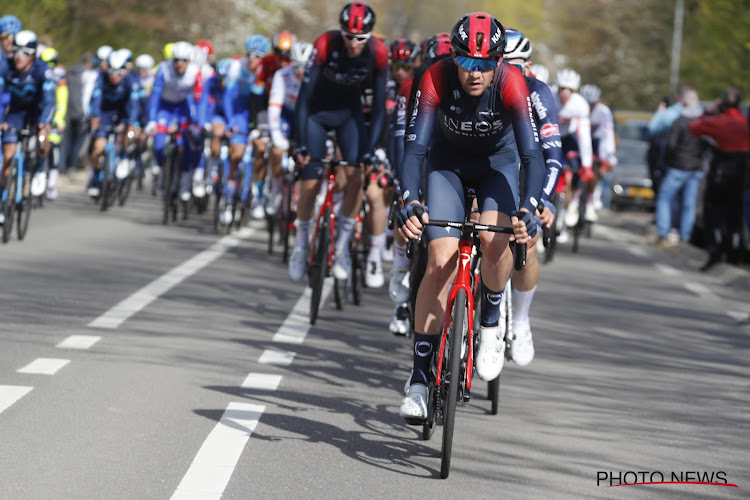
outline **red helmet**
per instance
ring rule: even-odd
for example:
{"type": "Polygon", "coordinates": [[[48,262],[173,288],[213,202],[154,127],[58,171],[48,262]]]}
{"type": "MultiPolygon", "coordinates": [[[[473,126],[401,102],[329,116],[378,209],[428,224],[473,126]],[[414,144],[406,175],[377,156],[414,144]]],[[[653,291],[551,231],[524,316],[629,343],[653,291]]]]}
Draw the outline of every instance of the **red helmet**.
{"type": "Polygon", "coordinates": [[[450,34],[444,32],[436,35],[429,39],[426,45],[424,56],[425,59],[433,59],[441,55],[450,53],[451,44],[450,41],[450,34]]]}
{"type": "Polygon", "coordinates": [[[408,39],[401,38],[392,42],[390,46],[390,55],[391,63],[402,64],[414,64],[419,53],[415,43],[408,39]]]}
{"type": "Polygon", "coordinates": [[[376,17],[372,8],[366,2],[352,2],[345,5],[340,14],[340,24],[343,31],[354,34],[366,34],[371,32],[375,24],[376,17]]]}
{"type": "Polygon", "coordinates": [[[291,53],[292,47],[297,41],[296,36],[287,30],[283,30],[275,35],[273,41],[273,49],[275,54],[289,59],[291,53]]]}
{"type": "Polygon", "coordinates": [[[469,57],[477,59],[496,59],[503,55],[506,42],[506,33],[501,23],[488,13],[476,12],[464,16],[457,22],[452,31],[450,39],[451,47],[456,55],[469,57]]]}
{"type": "Polygon", "coordinates": [[[196,44],[196,46],[200,47],[202,51],[206,56],[208,58],[214,55],[214,50],[213,45],[211,41],[206,39],[200,39],[196,44]]]}

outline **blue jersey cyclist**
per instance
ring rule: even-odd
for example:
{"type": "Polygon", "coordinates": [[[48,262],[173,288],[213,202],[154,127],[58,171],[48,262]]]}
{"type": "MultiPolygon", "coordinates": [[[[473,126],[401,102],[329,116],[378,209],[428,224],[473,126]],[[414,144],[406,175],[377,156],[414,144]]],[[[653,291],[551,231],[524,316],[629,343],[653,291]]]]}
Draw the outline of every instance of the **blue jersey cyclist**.
{"type": "MultiPolygon", "coordinates": [[[[426,213],[420,221],[413,211],[420,203],[421,166],[427,152],[425,204],[436,219],[463,220],[465,211],[464,185],[474,186],[477,192],[481,223],[505,226],[513,224],[515,240],[523,245],[537,232],[533,213],[541,197],[545,170],[537,130],[532,117],[532,104],[526,81],[518,70],[502,61],[506,40],[505,30],[498,20],[486,13],[471,13],[461,18],[451,32],[451,58],[440,61],[431,66],[421,79],[417,93],[415,110],[408,128],[404,156],[400,169],[405,208],[399,218],[402,234],[408,238],[416,238],[423,232],[426,213]],[[519,188],[519,159],[525,173],[525,187],[518,212],[519,188]]],[[[409,392],[398,413],[410,423],[421,423],[427,416],[427,385],[431,357],[438,343],[451,280],[455,272],[459,232],[453,229],[427,227],[425,231],[429,241],[429,258],[426,272],[417,295],[413,333],[415,343],[413,371],[409,392]]],[[[499,324],[502,293],[509,276],[512,264],[508,235],[482,232],[480,236],[483,253],[482,266],[482,306],[479,349],[476,358],[477,374],[484,380],[494,380],[502,367],[505,344],[499,324]]]]}
{"type": "Polygon", "coordinates": [[[0,184],[3,189],[3,202],[6,195],[4,188],[12,159],[17,149],[18,137],[16,131],[27,127],[43,136],[49,135],[55,109],[55,82],[52,78],[52,71],[47,64],[36,58],[37,38],[33,32],[24,30],[15,34],[13,44],[13,57],[4,75],[0,75],[4,88],[0,93],[8,94],[7,102],[0,106],[0,131],[2,131],[3,157],[3,166],[0,184]]]}
{"type": "MultiPolygon", "coordinates": [[[[1,47],[0,54],[7,64],[13,60],[13,50],[14,36],[22,30],[22,23],[16,16],[10,15],[5,15],[0,20],[0,49],[1,47]]],[[[3,62],[0,62],[0,66],[2,66],[3,62]]]]}
{"type": "MultiPolygon", "coordinates": [[[[112,129],[120,125],[127,126],[127,131],[123,130],[118,137],[124,148],[128,147],[129,136],[128,132],[141,127],[140,118],[140,108],[141,86],[137,73],[127,71],[128,55],[125,51],[112,51],[108,59],[108,70],[100,73],[93,92],[91,102],[91,127],[94,132],[90,158],[92,170],[92,176],[89,182],[88,192],[89,196],[95,197],[99,196],[99,181],[105,145],[112,129]]],[[[122,177],[128,173],[117,172],[118,177],[122,177]]]]}
{"type": "Polygon", "coordinates": [[[348,248],[361,202],[362,176],[359,163],[374,152],[382,133],[386,118],[385,96],[388,68],[388,48],[382,40],[371,36],[375,21],[375,13],[369,5],[363,2],[351,2],[343,8],[339,17],[341,29],[324,32],[314,43],[315,50],[306,70],[296,107],[296,132],[298,145],[305,155],[298,155],[297,162],[302,165],[297,227],[297,241],[289,263],[290,276],[297,281],[305,275],[311,222],[315,197],[318,192],[323,171],[321,160],[326,154],[327,131],[335,131],[344,161],[349,165],[346,169],[346,191],[341,210],[339,233],[335,246],[336,254],[332,271],[336,279],[347,279],[351,265],[348,248]],[[360,95],[362,88],[373,88],[373,102],[368,135],[366,131],[360,95]]]}
{"type": "MultiPolygon", "coordinates": [[[[208,169],[209,174],[206,179],[205,188],[210,195],[213,191],[214,183],[218,182],[219,176],[219,162],[221,147],[221,141],[225,134],[227,121],[222,104],[225,87],[225,83],[228,72],[233,60],[226,58],[219,61],[216,66],[216,73],[207,80],[203,88],[200,102],[198,106],[198,124],[211,136],[210,147],[210,155],[208,169]]],[[[193,191],[196,187],[194,182],[193,191]]]]}

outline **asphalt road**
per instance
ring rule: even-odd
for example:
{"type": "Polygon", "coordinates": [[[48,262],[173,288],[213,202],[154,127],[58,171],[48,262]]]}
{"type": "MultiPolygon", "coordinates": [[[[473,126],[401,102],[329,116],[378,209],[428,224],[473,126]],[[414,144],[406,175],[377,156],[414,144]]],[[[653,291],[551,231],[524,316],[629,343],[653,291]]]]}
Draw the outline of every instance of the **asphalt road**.
{"type": "Polygon", "coordinates": [[[458,408],[451,476],[440,480],[440,430],[427,442],[419,439],[419,429],[404,425],[397,412],[411,360],[410,342],[387,333],[392,306],[384,290],[366,290],[364,304],[337,311],[329,297],[314,328],[307,328],[305,286],[290,281],[278,255],[267,256],[264,228],[252,225],[231,238],[214,235],[207,218],[194,218],[176,226],[162,227],[156,201],[138,192],[127,206],[101,214],[77,191],[33,213],[27,240],[0,247],[0,498],[436,498],[747,498],[750,485],[750,392],[748,388],[749,326],[737,323],[750,312],[750,290],[725,285],[714,275],[701,274],[622,227],[616,216],[597,226],[576,255],[563,245],[552,264],[545,266],[531,314],[537,357],[527,368],[507,364],[502,377],[500,415],[490,416],[484,383],[476,379],[471,401],[458,408]],[[605,488],[611,483],[635,481],[628,471],[648,473],[636,482],[681,480],[731,483],[738,485],[663,484],[605,488]]]}

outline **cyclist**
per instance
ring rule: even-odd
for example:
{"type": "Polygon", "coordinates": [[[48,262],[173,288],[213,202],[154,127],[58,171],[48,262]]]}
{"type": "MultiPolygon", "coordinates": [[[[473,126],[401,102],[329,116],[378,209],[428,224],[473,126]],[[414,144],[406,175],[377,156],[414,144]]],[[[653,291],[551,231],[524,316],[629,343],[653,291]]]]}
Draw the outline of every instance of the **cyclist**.
{"type": "Polygon", "coordinates": [[[2,54],[8,63],[13,59],[14,36],[22,30],[22,23],[15,15],[4,15],[0,20],[0,37],[2,50],[2,54]]]}
{"type": "MultiPolygon", "coordinates": [[[[216,74],[214,67],[209,62],[213,57],[214,52],[212,43],[209,40],[203,39],[197,42],[193,49],[193,55],[192,62],[200,67],[194,88],[194,99],[197,107],[201,101],[203,92],[208,80],[216,74]]],[[[192,161],[195,166],[192,183],[192,193],[197,198],[203,198],[206,194],[205,171],[205,160],[202,144],[197,146],[192,161]]],[[[200,135],[201,123],[196,108],[195,115],[197,128],[195,132],[198,138],[200,135]]]]}
{"type": "MultiPolygon", "coordinates": [[[[594,179],[591,138],[590,115],[590,106],[578,92],[581,79],[577,72],[568,68],[559,71],[556,76],[556,83],[558,90],[556,105],[558,112],[558,121],[564,155],[569,168],[565,175],[566,189],[565,207],[559,217],[563,227],[559,237],[560,243],[565,243],[569,238],[564,226],[577,224],[578,219],[578,198],[572,201],[574,172],[577,172],[582,185],[581,192],[587,196],[590,191],[589,184],[594,179]]],[[[587,213],[583,215],[588,220],[595,221],[595,214],[592,203],[587,203],[587,213]]]]}
{"type": "MultiPolygon", "coordinates": [[[[611,188],[611,176],[609,172],[617,164],[615,134],[613,114],[610,108],[600,100],[601,90],[597,85],[587,84],[581,87],[580,94],[584,97],[591,107],[590,119],[591,129],[592,150],[596,158],[597,167],[595,171],[595,187],[593,195],[594,202],[592,208],[598,209],[609,206],[609,197],[608,193],[611,188]]],[[[587,218],[593,218],[590,213],[587,218]]]]}
{"type": "Polygon", "coordinates": [[[548,83],[549,77],[549,71],[544,65],[538,64],[531,64],[530,70],[531,76],[533,76],[538,80],[546,84],[548,83]]]}
{"type": "MultiPolygon", "coordinates": [[[[514,66],[525,76],[533,104],[533,117],[538,130],[546,167],[546,176],[542,193],[543,211],[539,216],[541,224],[547,227],[552,227],[555,218],[554,207],[549,201],[562,170],[563,160],[562,147],[554,100],[552,93],[547,85],[531,75],[531,64],[529,60],[533,49],[530,40],[519,31],[507,27],[507,42],[504,54],[504,61],[514,66]]],[[[529,319],[529,311],[539,279],[539,266],[536,253],[537,234],[528,246],[526,264],[524,268],[512,274],[513,331],[514,335],[510,342],[510,358],[519,366],[526,366],[533,360],[534,350],[529,319]]]]}
{"type": "MultiPolygon", "coordinates": [[[[0,106],[0,131],[2,131],[3,157],[3,167],[0,179],[0,187],[4,190],[12,159],[17,149],[18,137],[13,129],[19,130],[27,126],[38,131],[38,136],[48,136],[51,129],[55,104],[55,83],[52,77],[52,72],[47,64],[36,58],[37,38],[34,32],[23,30],[14,35],[13,46],[13,59],[3,78],[5,91],[10,95],[6,113],[6,106],[0,106]]],[[[4,217],[0,211],[0,222],[4,223],[4,217]]]]}
{"type": "Polygon", "coordinates": [[[380,39],[371,36],[375,21],[375,13],[369,5],[363,2],[352,2],[345,5],[339,16],[340,30],[327,31],[315,40],[315,52],[307,68],[300,92],[296,110],[297,143],[301,150],[296,159],[301,166],[300,198],[298,204],[297,241],[289,263],[290,276],[297,281],[305,275],[313,207],[323,173],[322,159],[325,154],[327,131],[335,130],[343,158],[346,163],[346,192],[340,211],[340,230],[335,244],[334,277],[343,280],[348,278],[351,266],[349,243],[361,205],[362,174],[359,163],[369,163],[382,133],[385,119],[385,91],[387,78],[388,48],[380,39]],[[369,133],[369,137],[365,135],[364,119],[362,111],[361,88],[370,86],[374,91],[374,95],[369,133]]]}
{"type": "Polygon", "coordinates": [[[56,186],[59,174],[59,149],[62,138],[62,134],[66,126],[66,118],[68,98],[69,94],[65,69],[58,62],[58,51],[51,46],[43,50],[40,57],[52,70],[52,78],[55,82],[56,109],[53,119],[53,127],[48,139],[50,150],[47,156],[48,160],[49,174],[45,181],[44,167],[38,168],[32,183],[32,194],[39,196],[46,190],[47,199],[54,200],[58,198],[58,194],[56,186]]]}
{"type": "Polygon", "coordinates": [[[223,99],[224,114],[228,121],[228,126],[231,133],[230,142],[230,177],[228,181],[229,189],[228,196],[233,197],[236,189],[237,169],[244,156],[248,143],[248,136],[251,124],[255,125],[258,112],[265,108],[264,87],[257,82],[256,73],[259,69],[262,59],[271,51],[271,42],[264,35],[253,35],[247,38],[245,45],[247,57],[243,60],[235,60],[229,69],[223,99]]]}
{"type": "MultiPolygon", "coordinates": [[[[148,124],[148,112],[149,101],[155,78],[154,71],[155,59],[149,54],[141,54],[135,58],[135,66],[139,80],[140,93],[139,98],[140,108],[138,121],[142,124],[148,124]]],[[[139,174],[144,170],[142,153],[146,151],[148,138],[144,128],[140,128],[140,132],[136,136],[137,152],[135,156],[135,171],[139,174]]]]}
{"type": "MultiPolygon", "coordinates": [[[[422,77],[416,96],[415,114],[408,128],[405,151],[399,174],[402,182],[405,207],[398,217],[404,237],[415,238],[422,234],[427,215],[420,221],[413,210],[420,205],[418,193],[421,181],[421,166],[427,152],[425,204],[436,219],[462,220],[465,212],[463,184],[468,183],[476,187],[482,223],[507,226],[512,223],[516,241],[524,245],[536,232],[536,223],[533,213],[541,196],[544,178],[544,164],[537,131],[532,118],[532,104],[525,79],[515,68],[502,62],[506,33],[501,23],[489,14],[478,12],[465,15],[456,24],[451,33],[452,58],[433,64],[422,77]],[[519,158],[525,173],[525,191],[518,211],[519,187],[518,174],[519,158]]],[[[414,362],[410,390],[398,412],[404,418],[418,420],[426,418],[427,387],[431,356],[439,342],[451,278],[455,274],[459,232],[454,229],[427,227],[425,232],[429,242],[429,258],[425,275],[418,291],[413,329],[414,343],[414,362]]],[[[480,236],[482,249],[482,306],[479,347],[476,358],[477,373],[483,380],[492,380],[499,374],[504,358],[504,333],[499,323],[502,292],[509,276],[512,262],[508,235],[482,232],[480,236]]]]}
{"type": "Polygon", "coordinates": [[[116,51],[109,55],[107,73],[101,73],[93,94],[91,104],[91,125],[93,132],[93,141],[90,158],[92,170],[92,176],[89,182],[88,195],[94,197],[99,197],[99,181],[104,149],[111,129],[120,124],[127,125],[127,132],[120,133],[119,138],[124,150],[128,145],[128,132],[140,127],[139,118],[140,106],[139,102],[140,94],[140,86],[134,73],[128,72],[126,67],[128,56],[124,51],[116,51]]]}
{"type": "MultiPolygon", "coordinates": [[[[163,169],[165,162],[164,150],[170,126],[175,122],[181,131],[186,131],[190,124],[193,110],[195,106],[193,94],[194,88],[200,69],[197,65],[189,62],[193,52],[193,47],[189,42],[181,41],[175,43],[172,47],[172,59],[161,62],[158,67],[149,103],[149,121],[146,129],[148,133],[157,132],[154,136],[154,155],[159,166],[163,169]]],[[[190,200],[191,178],[191,154],[190,141],[185,139],[182,134],[178,134],[177,138],[178,146],[184,150],[182,157],[182,174],[180,178],[180,198],[185,201],[190,200]]]]}

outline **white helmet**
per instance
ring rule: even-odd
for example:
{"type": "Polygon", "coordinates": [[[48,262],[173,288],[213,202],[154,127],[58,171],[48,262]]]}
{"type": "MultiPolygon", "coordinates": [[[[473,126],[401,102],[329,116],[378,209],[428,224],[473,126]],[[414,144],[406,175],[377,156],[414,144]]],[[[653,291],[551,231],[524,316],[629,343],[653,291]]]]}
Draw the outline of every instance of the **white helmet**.
{"type": "Polygon", "coordinates": [[[152,69],[155,64],[155,60],[151,55],[147,54],[141,54],[135,59],[135,64],[138,69],[152,69]]]}
{"type": "Polygon", "coordinates": [[[192,51],[190,61],[200,66],[202,66],[206,62],[207,58],[206,54],[201,47],[196,45],[192,47],[192,51]]]}
{"type": "Polygon", "coordinates": [[[188,42],[183,41],[179,41],[174,44],[172,50],[172,58],[175,59],[191,60],[193,53],[193,45],[188,42]]]}
{"type": "Polygon", "coordinates": [[[586,100],[589,104],[593,104],[598,101],[601,96],[601,89],[597,86],[593,84],[586,84],[581,87],[579,92],[586,100]]]}
{"type": "Polygon", "coordinates": [[[307,63],[311,56],[314,48],[312,44],[307,42],[297,42],[292,45],[291,51],[290,58],[293,64],[299,66],[303,66],[307,63]]]}
{"type": "Polygon", "coordinates": [[[540,64],[533,64],[530,69],[531,74],[534,75],[537,80],[541,81],[546,84],[549,79],[549,70],[544,66],[540,64]]]}
{"type": "Polygon", "coordinates": [[[113,51],[112,47],[108,45],[103,45],[98,48],[96,52],[96,56],[100,62],[106,62],[113,51]]]}
{"type": "Polygon", "coordinates": [[[532,51],[532,45],[528,38],[523,35],[520,31],[509,28],[506,31],[507,40],[504,52],[504,59],[508,60],[520,58],[527,60],[530,58],[532,51]]]}
{"type": "Polygon", "coordinates": [[[126,58],[126,62],[128,62],[132,61],[133,55],[132,51],[130,49],[126,48],[122,48],[117,51],[117,52],[123,54],[126,58]]]}
{"type": "Polygon", "coordinates": [[[572,90],[577,91],[580,85],[581,79],[580,75],[574,70],[569,68],[566,68],[559,71],[556,76],[556,83],[559,88],[567,88],[572,90]]]}
{"type": "Polygon", "coordinates": [[[125,68],[128,61],[128,53],[121,50],[111,52],[107,61],[109,66],[111,71],[120,70],[125,68]]]}

